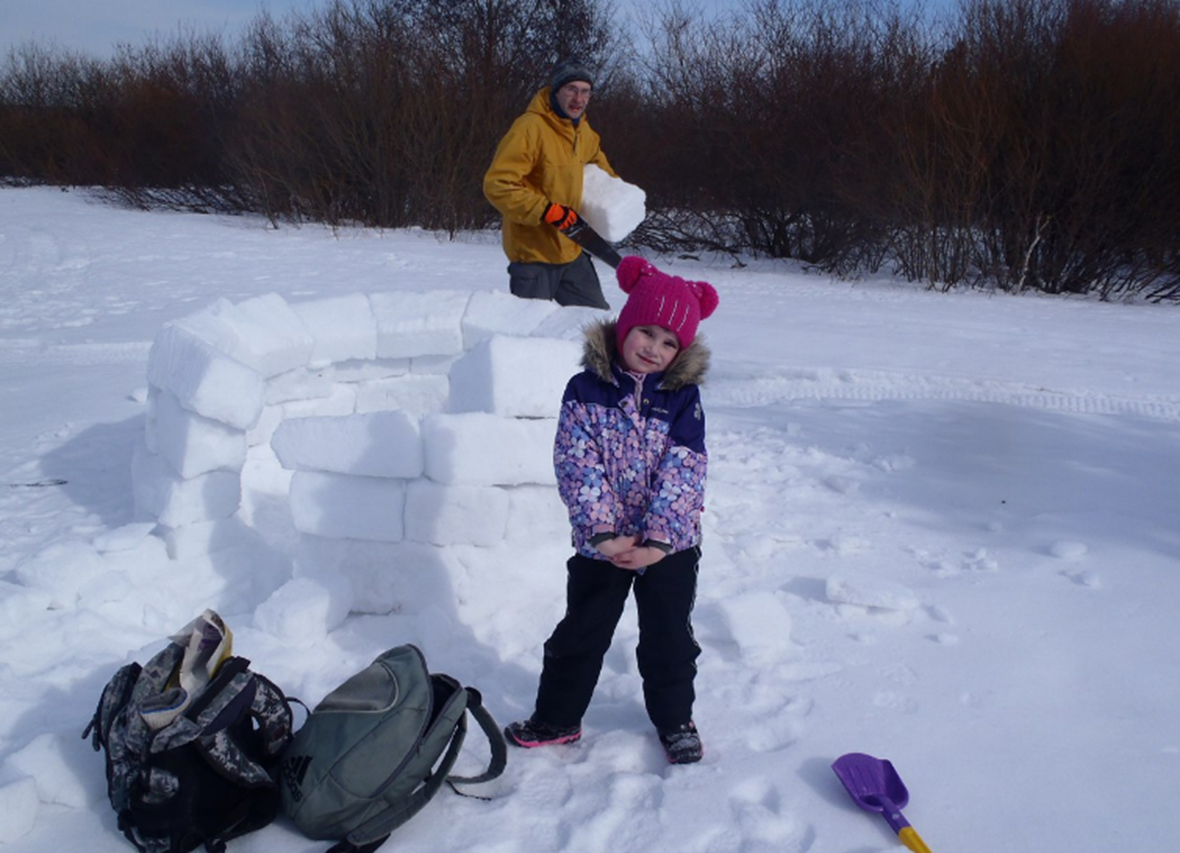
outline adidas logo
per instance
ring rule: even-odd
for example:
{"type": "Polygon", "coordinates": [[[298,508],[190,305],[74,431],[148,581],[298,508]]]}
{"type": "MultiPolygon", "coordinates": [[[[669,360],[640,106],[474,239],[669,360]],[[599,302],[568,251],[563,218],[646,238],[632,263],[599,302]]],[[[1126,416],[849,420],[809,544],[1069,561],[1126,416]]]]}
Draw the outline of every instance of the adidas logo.
{"type": "Polygon", "coordinates": [[[301,787],[312,760],[310,756],[294,756],[282,762],[282,776],[292,798],[297,802],[301,800],[301,787]]]}

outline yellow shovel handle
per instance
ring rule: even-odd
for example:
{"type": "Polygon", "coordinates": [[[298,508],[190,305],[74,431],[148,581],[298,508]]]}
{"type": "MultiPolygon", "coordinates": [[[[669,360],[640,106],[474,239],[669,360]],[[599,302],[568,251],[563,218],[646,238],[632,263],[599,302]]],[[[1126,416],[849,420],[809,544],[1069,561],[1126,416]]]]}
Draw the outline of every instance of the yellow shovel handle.
{"type": "Polygon", "coordinates": [[[901,829],[898,834],[899,838],[905,846],[915,853],[931,853],[930,849],[921,838],[912,826],[906,826],[901,829]]]}

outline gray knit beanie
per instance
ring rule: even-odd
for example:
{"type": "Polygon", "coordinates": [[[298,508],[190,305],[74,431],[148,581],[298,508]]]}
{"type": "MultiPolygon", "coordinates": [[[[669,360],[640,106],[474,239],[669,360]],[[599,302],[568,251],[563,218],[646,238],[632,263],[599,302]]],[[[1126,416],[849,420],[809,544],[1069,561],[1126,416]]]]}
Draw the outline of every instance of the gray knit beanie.
{"type": "Polygon", "coordinates": [[[593,76],[590,70],[579,59],[570,58],[559,62],[555,65],[550,73],[550,90],[555,93],[562,87],[572,81],[583,81],[593,87],[594,83],[593,76]]]}

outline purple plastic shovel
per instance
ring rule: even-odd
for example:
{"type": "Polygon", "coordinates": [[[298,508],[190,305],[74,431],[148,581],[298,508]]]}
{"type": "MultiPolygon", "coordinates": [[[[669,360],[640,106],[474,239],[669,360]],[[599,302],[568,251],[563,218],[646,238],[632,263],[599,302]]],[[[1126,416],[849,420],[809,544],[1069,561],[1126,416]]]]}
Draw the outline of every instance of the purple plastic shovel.
{"type": "Polygon", "coordinates": [[[858,806],[864,809],[881,814],[905,846],[916,853],[931,853],[926,844],[901,813],[901,809],[908,803],[908,791],[890,761],[859,753],[850,753],[840,757],[832,764],[832,768],[858,806]]]}

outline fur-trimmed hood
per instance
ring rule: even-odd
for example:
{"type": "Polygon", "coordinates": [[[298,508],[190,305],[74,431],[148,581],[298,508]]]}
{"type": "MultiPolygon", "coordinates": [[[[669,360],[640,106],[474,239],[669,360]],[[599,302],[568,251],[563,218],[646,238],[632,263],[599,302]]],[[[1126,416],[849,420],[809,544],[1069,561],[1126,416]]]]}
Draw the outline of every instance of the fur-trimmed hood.
{"type": "MultiPolygon", "coordinates": [[[[585,328],[582,367],[592,372],[604,381],[615,382],[611,366],[619,361],[619,352],[616,337],[617,320],[598,320],[585,328]]],[[[674,391],[686,386],[703,384],[709,365],[711,353],[699,334],[686,349],[682,350],[662,377],[660,387],[674,391]]]]}

